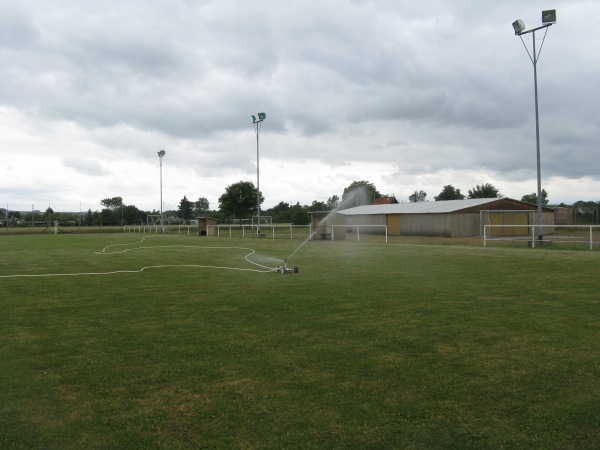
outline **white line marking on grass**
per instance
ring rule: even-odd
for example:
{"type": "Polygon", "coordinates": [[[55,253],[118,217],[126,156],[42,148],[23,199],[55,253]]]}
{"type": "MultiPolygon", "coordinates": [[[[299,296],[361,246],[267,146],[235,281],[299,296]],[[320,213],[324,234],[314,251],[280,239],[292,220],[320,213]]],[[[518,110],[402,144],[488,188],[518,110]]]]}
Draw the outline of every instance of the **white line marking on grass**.
{"type": "Polygon", "coordinates": [[[171,248],[177,247],[182,248],[207,249],[228,250],[245,250],[250,252],[243,258],[249,263],[262,268],[262,269],[239,268],[233,267],[190,264],[170,264],[145,266],[136,270],[123,270],[103,272],[54,273],[42,274],[28,274],[0,275],[0,278],[22,278],[45,277],[84,276],[106,275],[140,273],[148,269],[171,268],[177,267],[184,268],[191,268],[214,269],[263,273],[276,272],[278,268],[273,268],[260,264],[249,259],[250,256],[255,253],[255,249],[244,247],[205,247],[182,245],[177,244],[173,245],[145,246],[130,248],[118,251],[106,252],[109,248],[143,243],[148,237],[145,237],[140,240],[135,242],[124,244],[114,244],[108,246],[99,251],[93,253],[97,255],[113,255],[122,254],[129,251],[171,248]]]}

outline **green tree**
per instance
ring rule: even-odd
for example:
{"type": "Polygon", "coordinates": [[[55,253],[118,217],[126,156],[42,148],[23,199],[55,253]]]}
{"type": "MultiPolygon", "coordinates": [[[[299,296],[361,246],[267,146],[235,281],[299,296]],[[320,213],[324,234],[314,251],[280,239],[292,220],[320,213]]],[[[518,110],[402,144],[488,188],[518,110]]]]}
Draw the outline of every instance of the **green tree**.
{"type": "MultiPolygon", "coordinates": [[[[582,207],[595,208],[599,207],[598,202],[592,201],[588,201],[581,200],[574,202],[572,206],[575,208],[582,207]]],[[[542,191],[542,197],[544,200],[544,195],[545,191],[543,189],[542,191]]]]}
{"type": "Polygon", "coordinates": [[[478,185],[472,189],[468,190],[468,199],[489,198],[498,198],[502,197],[498,189],[490,183],[487,183],[480,186],[478,185]]]}
{"type": "Polygon", "coordinates": [[[127,225],[142,224],[146,222],[147,214],[136,207],[132,205],[127,205],[129,206],[124,206],[122,212],[123,224],[127,225]]]}
{"type": "Polygon", "coordinates": [[[92,212],[91,209],[88,209],[88,211],[85,216],[84,220],[84,224],[88,226],[89,226],[93,225],[94,221],[94,217],[92,212]]]}
{"type": "MultiPolygon", "coordinates": [[[[536,205],[537,205],[537,193],[533,193],[526,195],[524,195],[521,199],[521,201],[536,205]]],[[[542,189],[542,205],[547,205],[549,201],[548,199],[548,195],[545,189],[542,189]]]]}
{"type": "Polygon", "coordinates": [[[194,211],[196,215],[201,216],[206,215],[209,211],[209,202],[205,197],[201,197],[195,202],[194,203],[194,211]]]}
{"type": "Polygon", "coordinates": [[[99,223],[106,226],[111,225],[119,225],[121,220],[121,216],[118,210],[108,208],[104,208],[100,213],[98,219],[99,223]]]}
{"type": "Polygon", "coordinates": [[[460,189],[457,189],[451,185],[446,185],[440,193],[436,196],[434,196],[434,201],[453,200],[461,200],[466,197],[462,194],[461,195],[460,189]]]}
{"type": "Polygon", "coordinates": [[[107,208],[111,210],[115,210],[123,206],[123,201],[122,197],[115,197],[111,198],[108,198],[101,200],[101,204],[107,208]]]}
{"type": "MultiPolygon", "coordinates": [[[[254,213],[256,213],[257,199],[257,190],[252,182],[247,182],[241,181],[227,187],[225,192],[219,199],[219,209],[227,216],[235,218],[249,218],[254,213]]],[[[260,193],[260,203],[264,202],[264,197],[260,193]]]]}
{"type": "Polygon", "coordinates": [[[312,212],[317,212],[327,211],[329,210],[328,206],[325,202],[314,200],[308,210],[312,212]]]}
{"type": "Polygon", "coordinates": [[[427,194],[422,190],[420,191],[414,191],[414,193],[409,196],[409,202],[414,203],[421,202],[425,202],[426,200],[427,194]]]}
{"type": "Polygon", "coordinates": [[[327,209],[332,210],[336,209],[339,205],[340,204],[339,197],[336,195],[331,196],[333,197],[328,198],[327,203],[327,209]]]}
{"type": "Polygon", "coordinates": [[[52,208],[50,207],[49,206],[42,216],[44,221],[45,221],[49,224],[50,224],[53,218],[54,212],[52,208]]]}
{"type": "Polygon", "coordinates": [[[180,202],[177,213],[177,216],[187,222],[192,218],[193,212],[193,203],[187,199],[185,195],[180,202]]]}
{"type": "Polygon", "coordinates": [[[279,204],[265,211],[265,215],[270,215],[274,223],[291,223],[291,216],[290,205],[285,202],[280,202],[279,204]]]}
{"type": "Polygon", "coordinates": [[[352,182],[349,186],[345,188],[342,196],[341,209],[345,209],[363,205],[369,205],[374,203],[374,199],[380,197],[381,195],[373,183],[364,180],[352,182]]]}
{"type": "Polygon", "coordinates": [[[310,215],[308,212],[308,207],[304,206],[301,206],[299,202],[290,208],[291,216],[291,223],[295,225],[308,225],[310,222],[310,215]]]}

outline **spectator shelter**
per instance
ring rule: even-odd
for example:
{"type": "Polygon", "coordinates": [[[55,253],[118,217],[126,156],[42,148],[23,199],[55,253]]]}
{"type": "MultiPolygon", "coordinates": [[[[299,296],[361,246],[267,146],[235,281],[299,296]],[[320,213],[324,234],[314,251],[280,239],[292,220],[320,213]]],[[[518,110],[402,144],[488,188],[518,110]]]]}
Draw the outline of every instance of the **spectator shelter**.
{"type": "MultiPolygon", "coordinates": [[[[526,235],[531,232],[527,225],[537,225],[537,206],[532,204],[507,198],[488,198],[486,199],[472,199],[426,202],[391,204],[365,205],[338,211],[334,213],[313,213],[312,218],[313,227],[317,232],[317,239],[322,233],[326,239],[330,233],[337,233],[339,228],[334,225],[345,225],[349,229],[353,226],[379,226],[372,228],[373,232],[382,232],[382,225],[387,225],[388,235],[466,237],[483,236],[483,225],[511,225],[506,227],[498,227],[491,230],[493,235],[526,235]]],[[[544,225],[555,225],[554,209],[550,208],[543,208],[542,215],[544,225]]]]}
{"type": "Polygon", "coordinates": [[[197,236],[217,236],[217,220],[212,218],[198,217],[197,220],[197,236]]]}

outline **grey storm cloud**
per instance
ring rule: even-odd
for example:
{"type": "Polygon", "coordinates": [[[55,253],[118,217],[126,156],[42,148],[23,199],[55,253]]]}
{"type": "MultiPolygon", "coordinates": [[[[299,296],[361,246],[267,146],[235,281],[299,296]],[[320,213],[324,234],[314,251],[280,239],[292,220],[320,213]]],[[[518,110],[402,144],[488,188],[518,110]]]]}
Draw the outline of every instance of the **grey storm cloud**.
{"type": "MultiPolygon", "coordinates": [[[[102,155],[62,155],[63,165],[84,173],[107,174],[98,161],[111,155],[143,155],[154,139],[182,150],[169,152],[173,164],[195,168],[196,175],[239,173],[252,177],[252,131],[249,114],[267,110],[270,158],[283,162],[294,159],[319,161],[334,170],[352,162],[387,161],[400,177],[454,170],[484,170],[503,181],[535,177],[534,155],[533,64],[509,24],[520,16],[533,26],[539,22],[541,10],[549,7],[541,2],[477,2],[473,0],[378,1],[329,0],[317,2],[239,1],[130,1],[121,3],[24,0],[0,3],[0,107],[20,113],[34,130],[52,130],[53,124],[72,123],[88,148],[100,145],[102,155]]],[[[557,1],[558,23],[549,30],[539,64],[539,90],[545,176],[577,179],[596,176],[600,169],[596,154],[598,146],[597,89],[598,63],[591,57],[597,31],[583,26],[591,10],[598,12],[600,7],[591,1],[557,1]]],[[[529,46],[531,36],[523,37],[529,46]]]]}

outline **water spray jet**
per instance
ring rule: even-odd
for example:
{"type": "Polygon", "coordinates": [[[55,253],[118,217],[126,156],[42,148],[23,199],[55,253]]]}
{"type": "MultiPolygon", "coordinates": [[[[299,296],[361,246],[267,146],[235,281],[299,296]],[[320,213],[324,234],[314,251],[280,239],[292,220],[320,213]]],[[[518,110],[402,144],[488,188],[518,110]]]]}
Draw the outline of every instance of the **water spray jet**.
{"type": "Polygon", "coordinates": [[[298,246],[288,257],[289,258],[284,259],[284,265],[276,268],[276,271],[280,273],[286,274],[287,273],[298,273],[300,269],[296,266],[292,268],[294,269],[290,269],[287,264],[288,260],[292,258],[292,256],[310,240],[312,239],[316,232],[311,233],[309,237],[298,246]]]}

